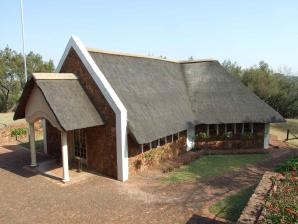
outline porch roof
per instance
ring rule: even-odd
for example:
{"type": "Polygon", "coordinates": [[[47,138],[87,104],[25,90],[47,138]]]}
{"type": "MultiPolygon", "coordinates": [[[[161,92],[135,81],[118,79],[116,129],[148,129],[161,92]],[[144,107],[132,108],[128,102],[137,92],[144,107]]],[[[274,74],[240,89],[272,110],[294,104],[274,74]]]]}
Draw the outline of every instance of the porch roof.
{"type": "Polygon", "coordinates": [[[28,101],[35,86],[39,88],[45,100],[58,122],[61,128],[66,131],[90,127],[104,124],[103,120],[98,112],[83,89],[79,81],[75,75],[71,73],[34,73],[30,80],[27,82],[25,86],[14,116],[14,120],[24,118],[26,117],[26,108],[28,101]]]}

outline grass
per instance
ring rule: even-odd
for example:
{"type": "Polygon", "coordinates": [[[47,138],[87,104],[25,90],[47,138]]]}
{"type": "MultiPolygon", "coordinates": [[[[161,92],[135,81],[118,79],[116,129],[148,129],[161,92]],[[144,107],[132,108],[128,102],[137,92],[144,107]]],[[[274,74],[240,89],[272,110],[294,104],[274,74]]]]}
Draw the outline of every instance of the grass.
{"type": "Polygon", "coordinates": [[[251,187],[247,188],[241,190],[237,193],[227,197],[217,202],[211,206],[209,208],[209,212],[210,212],[216,215],[221,218],[223,218],[229,221],[236,222],[240,216],[242,212],[249,200],[255,189],[255,185],[251,187]]]}
{"type": "Polygon", "coordinates": [[[26,123],[24,119],[19,119],[21,120],[14,121],[13,118],[14,113],[12,112],[8,112],[10,113],[0,113],[0,128],[6,127],[6,126],[10,125],[21,124],[26,123]]]}
{"type": "MultiPolygon", "coordinates": [[[[298,119],[287,119],[287,122],[285,123],[281,123],[271,124],[270,127],[270,134],[277,136],[279,140],[285,140],[286,136],[287,129],[288,129],[297,136],[298,136],[298,119]]],[[[296,140],[292,140],[286,141],[290,144],[298,147],[298,139],[294,139],[296,140]]],[[[291,137],[293,137],[292,135],[291,137]]]]}
{"type": "Polygon", "coordinates": [[[240,168],[248,164],[254,163],[261,160],[265,160],[270,158],[270,154],[244,154],[240,155],[211,155],[200,158],[171,172],[165,177],[164,177],[161,182],[172,183],[197,180],[195,179],[199,178],[215,176],[219,176],[226,173],[240,168]]]}
{"type": "MultiPolygon", "coordinates": [[[[38,151],[42,151],[42,153],[44,149],[43,142],[43,137],[42,133],[38,133],[40,134],[36,134],[35,138],[35,142],[36,150],[38,151]]],[[[21,142],[20,145],[26,148],[30,149],[30,145],[28,141],[24,142],[21,142]]]]}

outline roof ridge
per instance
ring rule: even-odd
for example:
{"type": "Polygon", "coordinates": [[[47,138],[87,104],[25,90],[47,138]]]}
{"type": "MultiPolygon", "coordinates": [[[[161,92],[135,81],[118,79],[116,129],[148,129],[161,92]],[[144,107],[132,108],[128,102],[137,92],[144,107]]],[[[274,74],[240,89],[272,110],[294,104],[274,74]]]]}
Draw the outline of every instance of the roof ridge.
{"type": "Polygon", "coordinates": [[[122,56],[134,57],[139,58],[146,58],[150,59],[163,61],[175,63],[179,64],[192,63],[209,62],[214,61],[218,61],[215,59],[208,59],[210,58],[205,59],[189,60],[174,60],[157,57],[151,56],[146,55],[129,53],[123,52],[113,51],[101,49],[93,48],[87,48],[87,51],[90,52],[108,54],[122,56]]]}
{"type": "Polygon", "coordinates": [[[32,74],[34,78],[34,79],[39,80],[73,80],[78,79],[75,74],[71,73],[52,73],[48,72],[50,73],[34,73],[32,74]]]}

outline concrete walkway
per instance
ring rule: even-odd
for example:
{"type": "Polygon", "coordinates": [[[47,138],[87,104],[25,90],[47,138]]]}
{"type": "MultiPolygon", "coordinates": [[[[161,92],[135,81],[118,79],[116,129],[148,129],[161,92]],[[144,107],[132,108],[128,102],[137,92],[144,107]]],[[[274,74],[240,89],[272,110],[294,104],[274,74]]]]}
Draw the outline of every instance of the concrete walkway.
{"type": "MultiPolygon", "coordinates": [[[[206,210],[209,204],[215,200],[241,188],[258,182],[265,170],[269,170],[279,162],[290,155],[290,151],[280,150],[275,152],[276,157],[271,161],[247,167],[239,171],[215,178],[203,179],[196,183],[165,185],[160,183],[157,179],[160,174],[153,175],[149,173],[133,177],[126,184],[121,182],[97,175],[93,175],[81,182],[62,187],[54,183],[41,175],[24,168],[30,163],[30,153],[17,145],[5,145],[0,147],[0,223],[225,223],[212,220],[206,210]]],[[[37,161],[45,161],[46,157],[39,155],[37,161]]]]}

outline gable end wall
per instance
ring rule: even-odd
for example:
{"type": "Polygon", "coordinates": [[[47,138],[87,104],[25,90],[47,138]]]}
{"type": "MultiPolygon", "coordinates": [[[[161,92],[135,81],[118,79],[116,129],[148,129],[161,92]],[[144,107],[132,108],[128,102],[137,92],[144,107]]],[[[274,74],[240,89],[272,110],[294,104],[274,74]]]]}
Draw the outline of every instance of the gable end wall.
{"type": "Polygon", "coordinates": [[[86,129],[87,135],[87,161],[88,167],[95,169],[101,173],[110,177],[117,178],[117,162],[116,139],[116,118],[115,114],[113,110],[99,89],[84,65],[79,58],[75,50],[71,48],[61,68],[60,72],[67,72],[74,73],[78,77],[81,84],[86,93],[95,107],[102,117],[104,121],[104,126],[97,126],[86,129]]]}

